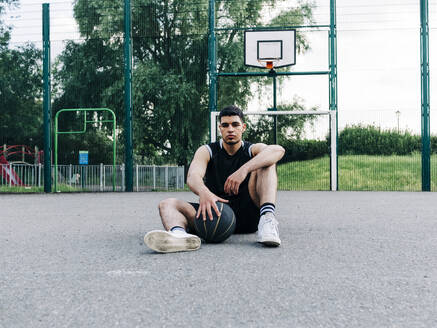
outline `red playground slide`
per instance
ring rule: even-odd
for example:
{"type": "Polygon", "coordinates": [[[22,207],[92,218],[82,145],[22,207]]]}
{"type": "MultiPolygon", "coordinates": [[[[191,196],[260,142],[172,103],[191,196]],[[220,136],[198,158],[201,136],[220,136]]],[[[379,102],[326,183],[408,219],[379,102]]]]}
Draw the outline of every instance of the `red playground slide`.
{"type": "Polygon", "coordinates": [[[13,186],[23,186],[23,184],[21,180],[13,169],[9,164],[9,163],[4,156],[5,155],[0,155],[0,172],[3,177],[7,183],[7,184],[11,184],[13,186]]]}

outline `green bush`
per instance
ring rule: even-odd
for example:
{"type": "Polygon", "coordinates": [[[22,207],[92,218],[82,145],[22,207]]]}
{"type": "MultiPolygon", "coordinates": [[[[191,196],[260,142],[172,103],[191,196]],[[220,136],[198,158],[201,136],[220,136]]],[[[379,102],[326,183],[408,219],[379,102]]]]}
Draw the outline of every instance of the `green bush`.
{"type": "Polygon", "coordinates": [[[282,143],[282,145],[285,149],[285,154],[280,163],[285,163],[295,161],[300,161],[313,159],[325,156],[325,155],[329,154],[329,148],[328,141],[310,140],[287,140],[282,143]]]}
{"type": "MultiPolygon", "coordinates": [[[[338,142],[338,153],[341,155],[347,155],[351,154],[358,155],[406,155],[421,151],[421,136],[413,135],[408,132],[399,133],[393,130],[382,130],[374,126],[367,126],[355,125],[347,127],[339,133],[338,142]]],[[[437,145],[436,137],[433,137],[434,141],[437,145]]]]}
{"type": "MultiPolygon", "coordinates": [[[[338,140],[338,155],[409,155],[422,151],[422,141],[421,136],[405,132],[400,133],[395,130],[382,130],[378,127],[372,126],[353,125],[348,126],[339,133],[338,140]]],[[[280,163],[285,163],[293,161],[300,161],[313,159],[329,155],[330,151],[330,139],[328,135],[325,141],[311,140],[285,140],[280,144],[285,148],[286,152],[280,163]]],[[[431,136],[431,153],[437,154],[437,136],[431,136]]]]}

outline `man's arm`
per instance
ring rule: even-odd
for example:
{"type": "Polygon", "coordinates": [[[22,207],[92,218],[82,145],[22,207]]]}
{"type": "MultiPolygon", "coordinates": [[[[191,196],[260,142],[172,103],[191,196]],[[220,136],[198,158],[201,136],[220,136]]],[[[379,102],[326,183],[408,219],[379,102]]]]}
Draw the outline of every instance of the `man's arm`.
{"type": "Polygon", "coordinates": [[[206,172],[206,171],[210,156],[208,150],[205,146],[201,146],[195,153],[194,157],[190,165],[188,172],[187,179],[187,183],[189,187],[196,195],[200,195],[201,192],[208,190],[203,181],[203,178],[206,172]]]}
{"type": "Polygon", "coordinates": [[[279,145],[267,145],[262,143],[258,143],[253,145],[251,149],[253,158],[242,166],[240,169],[243,168],[248,171],[248,173],[263,167],[266,167],[275,164],[282,158],[285,153],[285,149],[279,145]]]}
{"type": "Polygon", "coordinates": [[[212,217],[211,206],[217,214],[217,215],[221,215],[216,204],[217,201],[228,202],[228,201],[219,197],[213,193],[208,189],[204,183],[203,178],[205,175],[208,163],[210,159],[210,155],[208,150],[205,146],[201,146],[196,152],[190,166],[188,173],[187,179],[187,183],[189,187],[195,194],[199,196],[199,208],[195,217],[198,218],[202,215],[203,220],[206,220],[206,213],[212,221],[212,217]]]}
{"type": "Polygon", "coordinates": [[[253,157],[250,161],[247,162],[231,175],[228,178],[225,183],[224,190],[226,193],[233,194],[238,194],[238,190],[241,183],[242,183],[249,173],[263,167],[267,167],[277,163],[283,156],[285,152],[284,147],[277,145],[267,145],[262,143],[258,143],[253,145],[251,149],[253,157]]]}

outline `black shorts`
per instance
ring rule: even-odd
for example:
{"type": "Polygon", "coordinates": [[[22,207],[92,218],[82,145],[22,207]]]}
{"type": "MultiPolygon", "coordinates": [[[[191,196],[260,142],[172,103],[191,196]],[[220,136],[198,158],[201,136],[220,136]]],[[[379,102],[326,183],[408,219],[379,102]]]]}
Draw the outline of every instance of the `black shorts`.
{"type": "MultiPolygon", "coordinates": [[[[260,209],[255,205],[250,196],[248,192],[241,194],[234,198],[234,196],[228,203],[233,210],[235,214],[236,218],[236,228],[235,233],[239,234],[246,233],[255,233],[258,229],[258,225],[260,217],[260,209]]],[[[197,213],[200,204],[190,202],[190,203],[195,209],[197,213]]]]}

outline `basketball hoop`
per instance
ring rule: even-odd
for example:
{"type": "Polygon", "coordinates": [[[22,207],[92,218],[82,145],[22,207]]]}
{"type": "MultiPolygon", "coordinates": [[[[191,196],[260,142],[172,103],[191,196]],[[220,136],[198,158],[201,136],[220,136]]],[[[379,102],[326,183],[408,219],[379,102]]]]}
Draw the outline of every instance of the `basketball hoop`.
{"type": "Polygon", "coordinates": [[[269,59],[268,60],[264,59],[262,60],[258,59],[259,67],[265,68],[270,70],[274,68],[277,65],[275,65],[278,61],[279,60],[275,60],[269,59]]]}
{"type": "Polygon", "coordinates": [[[296,63],[296,30],[247,30],[244,35],[245,49],[245,65],[255,67],[264,68],[272,70],[274,67],[278,68],[293,65],[296,63]]]}

